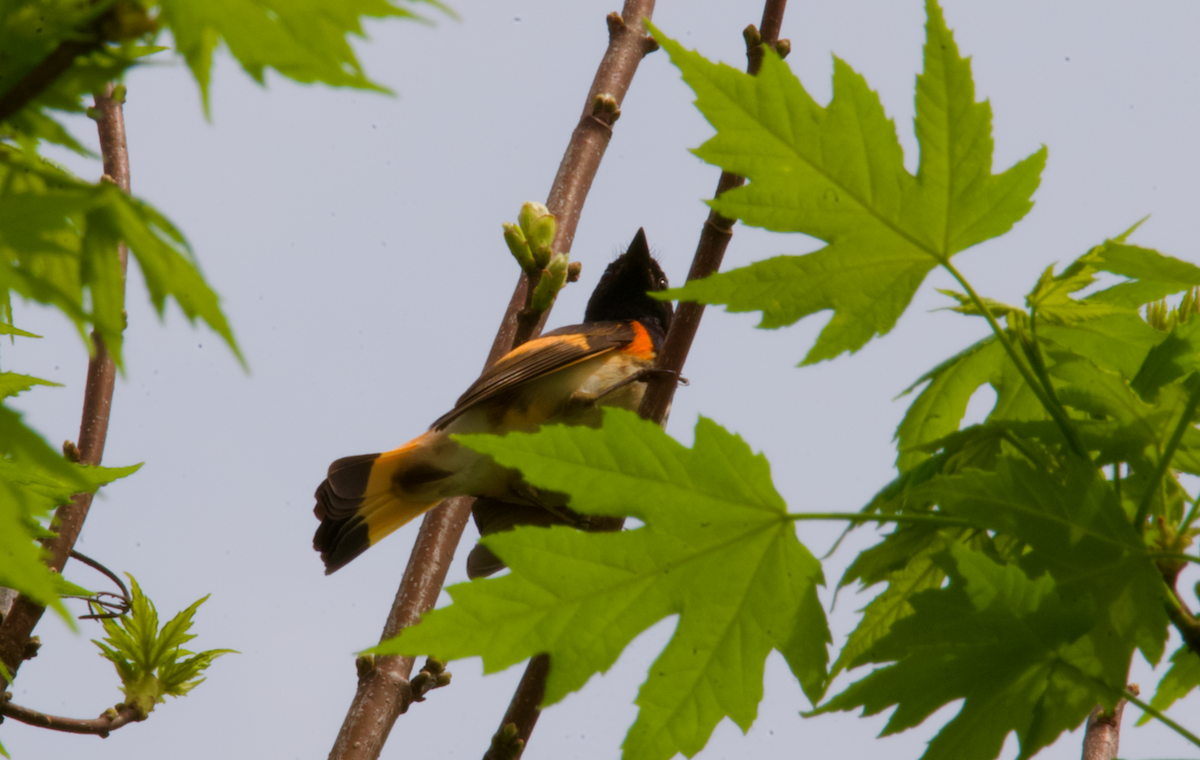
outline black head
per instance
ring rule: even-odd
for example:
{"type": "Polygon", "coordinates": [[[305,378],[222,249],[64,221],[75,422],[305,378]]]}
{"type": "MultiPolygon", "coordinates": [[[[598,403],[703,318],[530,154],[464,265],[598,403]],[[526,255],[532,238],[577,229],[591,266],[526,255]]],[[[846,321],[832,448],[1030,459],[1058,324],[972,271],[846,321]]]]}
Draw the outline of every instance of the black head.
{"type": "Polygon", "coordinates": [[[657,324],[664,334],[670,329],[674,308],[670,302],[656,300],[647,295],[648,291],[661,291],[668,288],[667,278],[656,261],[651,257],[643,230],[639,229],[627,250],[607,267],[589,301],[585,313],[585,322],[633,320],[657,324]]]}

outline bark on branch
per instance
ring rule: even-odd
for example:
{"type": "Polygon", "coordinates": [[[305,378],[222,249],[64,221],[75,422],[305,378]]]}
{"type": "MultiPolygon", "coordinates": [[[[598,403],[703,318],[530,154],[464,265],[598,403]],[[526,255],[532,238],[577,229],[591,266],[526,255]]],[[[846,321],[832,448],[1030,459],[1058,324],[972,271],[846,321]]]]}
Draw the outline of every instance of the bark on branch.
{"type": "MultiPolygon", "coordinates": [[[[567,146],[546,204],[559,223],[553,250],[569,253],[584,202],[612,134],[612,125],[619,116],[619,108],[640,60],[653,46],[647,42],[641,19],[652,14],[654,0],[626,0],[621,17],[609,16],[610,43],[585,100],[583,112],[567,146]]],[[[435,604],[469,515],[472,499],[461,497],[444,501],[424,519],[381,638],[388,639],[419,620],[421,615],[435,604]]],[[[329,757],[333,760],[373,760],[378,757],[397,717],[408,709],[415,696],[409,680],[414,659],[400,656],[382,656],[375,659],[375,666],[360,674],[358,688],[329,757]]],[[[539,334],[549,311],[533,318],[526,308],[533,283],[522,273],[513,293],[485,365],[490,365],[514,347],[539,334]]]]}
{"type": "Polygon", "coordinates": [[[97,735],[104,739],[112,731],[134,722],[145,720],[147,716],[140,713],[133,708],[123,704],[107,710],[96,719],[72,719],[41,713],[7,701],[7,693],[4,699],[0,699],[0,716],[13,719],[25,724],[68,733],[97,735]]]}
{"type": "MultiPolygon", "coordinates": [[[[88,365],[80,432],[77,446],[80,463],[96,465],[101,463],[109,422],[116,371],[114,363],[98,333],[93,331],[94,353],[88,365]]],[[[110,84],[105,94],[96,96],[94,110],[100,139],[104,173],[127,194],[130,189],[130,175],[122,108],[122,103],[112,97],[114,88],[110,84]]],[[[9,613],[0,624],[0,659],[14,677],[19,668],[32,632],[43,614],[44,608],[22,595],[17,597],[9,613]]],[[[53,524],[58,536],[44,542],[51,570],[61,573],[83,526],[92,501],[92,494],[79,494],[68,504],[57,508],[53,524]]],[[[127,266],[127,248],[121,243],[118,252],[123,277],[127,266]]],[[[0,685],[8,685],[0,676],[0,685]]]]}
{"type": "MultiPolygon", "coordinates": [[[[515,760],[520,757],[538,720],[550,666],[549,658],[544,654],[531,659],[489,748],[483,760],[515,760]]],[[[644,418],[663,424],[682,370],[704,311],[703,304],[681,303],[677,310],[656,366],[669,372],[654,374],[650,380],[638,413],[644,418]]],[[[766,0],[760,30],[751,25],[744,32],[747,48],[747,72],[755,76],[761,66],[764,45],[772,47],[784,55],[790,50],[790,42],[778,40],[787,0],[766,0]]],[[[720,216],[713,211],[705,222],[688,277],[688,281],[705,277],[718,270],[732,233],[733,220],[720,216]]],[[[718,182],[716,196],[743,184],[745,178],[723,171],[718,182]]]]}

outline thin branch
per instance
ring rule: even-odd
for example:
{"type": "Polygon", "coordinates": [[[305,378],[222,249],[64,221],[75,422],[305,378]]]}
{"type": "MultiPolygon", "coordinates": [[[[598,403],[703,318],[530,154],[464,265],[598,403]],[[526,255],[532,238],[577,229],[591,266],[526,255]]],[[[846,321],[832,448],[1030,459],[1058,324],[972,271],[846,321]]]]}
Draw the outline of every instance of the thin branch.
{"type": "MultiPolygon", "coordinates": [[[[93,331],[94,352],[88,366],[78,447],[79,462],[96,466],[101,463],[109,422],[116,371],[114,362],[98,333],[93,331]]],[[[103,157],[104,172],[125,192],[129,192],[130,175],[121,102],[112,97],[114,87],[110,85],[104,94],[96,96],[94,109],[103,157]]],[[[14,677],[24,657],[26,645],[45,609],[22,594],[15,601],[10,612],[0,624],[0,659],[14,677]]],[[[70,503],[57,508],[53,524],[58,535],[44,542],[50,568],[55,572],[61,573],[83,526],[92,501],[92,493],[77,494],[70,503]]],[[[126,269],[128,252],[122,243],[117,249],[123,277],[126,269]]],[[[7,685],[1,676],[0,685],[7,685]]]]}
{"type": "MultiPolygon", "coordinates": [[[[1101,706],[1097,706],[1088,717],[1083,742],[1082,760],[1115,760],[1118,756],[1120,725],[1127,700],[1122,697],[1113,710],[1107,711],[1101,706]]],[[[1135,684],[1128,688],[1134,694],[1139,693],[1135,684]]]]}
{"type": "MultiPolygon", "coordinates": [[[[558,228],[553,250],[569,253],[585,199],[608,143],[621,103],[642,57],[650,50],[641,20],[652,15],[654,0],[627,0],[621,17],[609,16],[610,43],[590,88],[579,123],[573,132],[548,197],[547,206],[557,219],[558,228]]],[[[462,497],[444,501],[424,519],[381,638],[386,640],[417,621],[435,603],[470,513],[471,499],[462,497]]],[[[376,657],[375,666],[360,674],[358,688],[329,757],[333,760],[373,760],[378,757],[397,717],[408,709],[415,696],[409,680],[414,659],[397,656],[376,657]]],[[[529,318],[527,308],[533,284],[522,274],[512,295],[485,365],[489,366],[510,350],[538,334],[549,312],[529,318]]]]}
{"type": "Polygon", "coordinates": [[[72,719],[41,713],[15,704],[0,698],[0,715],[34,726],[68,733],[97,735],[105,739],[112,731],[134,722],[145,720],[147,716],[129,706],[122,704],[107,710],[96,719],[72,719]]]}
{"type": "Polygon", "coordinates": [[[64,40],[43,60],[0,97],[0,122],[7,120],[18,112],[70,68],[78,56],[91,52],[101,44],[97,38],[64,40]]]}
{"type": "MultiPolygon", "coordinates": [[[[671,403],[678,379],[700,323],[704,307],[694,303],[684,303],[679,306],[655,366],[668,371],[654,374],[648,382],[639,412],[642,417],[662,424],[671,403]]],[[[536,657],[531,660],[484,760],[515,760],[520,757],[538,719],[549,669],[549,660],[545,657],[536,657]]],[[[711,212],[703,228],[688,279],[704,278],[718,270],[730,238],[733,221],[711,212]]],[[[784,53],[791,47],[779,44],[778,37],[787,0],[767,0],[764,9],[761,33],[751,25],[745,31],[749,74],[756,75],[761,64],[763,45],[769,45],[784,53]]],[[[717,186],[717,196],[744,183],[744,178],[723,171],[717,186]]],[[[628,2],[624,16],[630,18],[628,2]]],[[[619,520],[613,527],[619,529],[619,520]]]]}
{"type": "MultiPolygon", "coordinates": [[[[693,302],[684,302],[679,305],[656,366],[667,371],[650,378],[639,412],[643,418],[662,424],[671,405],[679,377],[703,316],[705,305],[693,302]]],[[[711,210],[703,227],[687,280],[691,281],[705,278],[718,271],[732,234],[733,221],[711,210]]],[[[790,43],[778,39],[787,0],[768,0],[764,8],[761,31],[750,25],[744,32],[748,57],[747,73],[756,75],[761,66],[764,46],[773,47],[783,55],[790,49],[790,43]]],[[[746,178],[723,171],[717,184],[716,197],[743,185],[746,178]]]]}
{"type": "Polygon", "coordinates": [[[955,527],[978,528],[976,524],[963,519],[937,514],[914,514],[880,515],[867,514],[861,513],[787,513],[786,518],[791,521],[816,520],[841,520],[857,523],[870,522],[911,524],[930,523],[947,527],[955,527]]]}
{"type": "Polygon", "coordinates": [[[542,653],[532,658],[501,722],[501,727],[493,737],[491,745],[482,760],[515,760],[520,757],[529,740],[538,718],[549,672],[550,660],[548,655],[542,653]]]}

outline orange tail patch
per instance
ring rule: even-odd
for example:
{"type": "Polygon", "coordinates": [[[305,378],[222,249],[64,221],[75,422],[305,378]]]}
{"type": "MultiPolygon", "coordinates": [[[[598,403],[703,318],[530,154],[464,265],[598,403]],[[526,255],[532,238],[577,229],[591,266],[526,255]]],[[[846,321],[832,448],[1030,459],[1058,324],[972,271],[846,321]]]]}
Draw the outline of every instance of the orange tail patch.
{"type": "Polygon", "coordinates": [[[397,449],[385,453],[355,456],[337,460],[330,466],[327,478],[317,489],[314,513],[321,521],[314,536],[314,548],[320,552],[328,575],[345,565],[389,534],[434,506],[439,499],[415,498],[405,492],[412,487],[451,473],[430,466],[416,457],[425,442],[426,434],[397,449]]]}

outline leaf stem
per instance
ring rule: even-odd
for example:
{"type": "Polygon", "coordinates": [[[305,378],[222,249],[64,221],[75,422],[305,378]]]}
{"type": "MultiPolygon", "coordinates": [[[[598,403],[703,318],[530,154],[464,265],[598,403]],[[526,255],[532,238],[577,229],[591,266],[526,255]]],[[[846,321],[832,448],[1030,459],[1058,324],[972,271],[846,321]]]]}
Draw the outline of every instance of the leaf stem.
{"type": "Polygon", "coordinates": [[[872,515],[859,512],[853,513],[787,513],[786,518],[791,521],[816,520],[843,520],[856,523],[869,522],[892,523],[928,523],[951,527],[961,527],[978,528],[976,524],[963,519],[935,514],[872,515]]]}
{"type": "Polygon", "coordinates": [[[1135,518],[1135,527],[1140,535],[1144,533],[1144,529],[1154,496],[1160,486],[1176,450],[1180,444],[1185,433],[1191,427],[1193,418],[1200,402],[1200,372],[1194,372],[1189,379],[1194,386],[1190,394],[1184,410],[1161,456],[1139,505],[1135,518]]]}
{"type": "Polygon", "coordinates": [[[944,258],[938,257],[939,262],[966,291],[973,304],[985,318],[1010,357],[1017,369],[1043,406],[1062,431],[1071,449],[1080,457],[1091,460],[1063,407],[1053,399],[1018,352],[1009,337],[1006,330],[1002,329],[995,317],[967,280],[954,266],[948,257],[944,258]]]}
{"type": "Polygon", "coordinates": [[[1190,555],[1183,553],[1161,552],[1147,552],[1147,556],[1156,560],[1168,560],[1172,559],[1200,564],[1200,557],[1190,555]]]}
{"type": "Polygon", "coordinates": [[[1163,713],[1142,700],[1136,695],[1127,689],[1122,696],[1131,703],[1137,706],[1145,713],[1150,715],[1166,725],[1195,745],[1200,747],[1200,737],[1198,737],[1168,717],[1163,713]]]}

